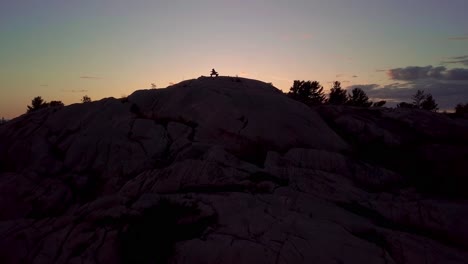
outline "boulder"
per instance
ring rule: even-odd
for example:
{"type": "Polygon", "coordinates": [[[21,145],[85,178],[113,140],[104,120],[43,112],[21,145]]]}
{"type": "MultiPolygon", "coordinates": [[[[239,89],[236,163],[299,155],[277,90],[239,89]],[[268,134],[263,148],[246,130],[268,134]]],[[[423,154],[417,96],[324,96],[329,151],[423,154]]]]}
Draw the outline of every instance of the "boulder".
{"type": "Polygon", "coordinates": [[[415,110],[334,106],[309,107],[288,97],[270,84],[243,78],[220,77],[214,78],[201,77],[162,89],[142,90],[122,99],[107,98],[96,102],[44,109],[20,116],[0,126],[0,263],[401,263],[466,263],[468,248],[466,189],[467,122],[444,115],[415,110]]]}

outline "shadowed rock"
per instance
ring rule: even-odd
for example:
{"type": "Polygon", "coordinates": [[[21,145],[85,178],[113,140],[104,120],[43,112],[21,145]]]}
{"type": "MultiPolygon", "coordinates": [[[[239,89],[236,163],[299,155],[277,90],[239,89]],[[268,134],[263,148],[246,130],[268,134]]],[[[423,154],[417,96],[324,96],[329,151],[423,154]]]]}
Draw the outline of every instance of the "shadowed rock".
{"type": "Polygon", "coordinates": [[[137,91],[124,100],[111,98],[54,109],[41,109],[14,119],[0,127],[0,263],[312,263],[465,263],[468,258],[468,205],[466,201],[468,146],[468,124],[466,120],[418,110],[332,106],[308,107],[289,98],[269,84],[250,79],[225,77],[201,77],[162,89],[137,91]]]}

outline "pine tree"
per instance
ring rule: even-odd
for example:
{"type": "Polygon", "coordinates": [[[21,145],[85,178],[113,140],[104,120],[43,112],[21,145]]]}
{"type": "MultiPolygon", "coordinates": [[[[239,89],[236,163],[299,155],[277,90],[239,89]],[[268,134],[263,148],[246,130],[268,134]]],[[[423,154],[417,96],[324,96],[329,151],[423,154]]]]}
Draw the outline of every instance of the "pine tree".
{"type": "Polygon", "coordinates": [[[351,95],[349,97],[348,104],[352,106],[365,107],[370,107],[372,104],[365,92],[361,89],[359,88],[355,88],[351,91],[351,95]]]}
{"type": "Polygon", "coordinates": [[[315,105],[323,103],[325,99],[325,96],[323,92],[323,88],[318,81],[303,81],[295,80],[288,94],[291,98],[295,100],[300,101],[308,105],[315,105]]]}
{"type": "Polygon", "coordinates": [[[310,84],[311,86],[311,91],[310,100],[310,104],[314,105],[323,104],[325,100],[325,96],[323,92],[323,87],[318,81],[314,81],[310,84]]]}
{"type": "Polygon", "coordinates": [[[347,93],[346,90],[341,88],[341,83],[337,81],[336,80],[333,84],[333,86],[331,89],[329,94],[328,103],[334,105],[343,105],[347,103],[348,99],[347,93]]]}
{"type": "Polygon", "coordinates": [[[412,104],[417,108],[421,109],[421,105],[424,100],[425,100],[426,96],[423,90],[417,90],[416,94],[412,96],[412,100],[413,100],[412,104]]]}
{"type": "Polygon", "coordinates": [[[432,111],[436,112],[438,109],[438,103],[437,105],[431,94],[429,94],[425,96],[425,98],[421,103],[421,109],[428,110],[428,111],[432,111]]]}
{"type": "Polygon", "coordinates": [[[45,108],[48,106],[48,103],[43,100],[41,96],[38,96],[34,98],[31,103],[31,106],[28,105],[27,108],[27,113],[29,113],[40,109],[45,108]]]}

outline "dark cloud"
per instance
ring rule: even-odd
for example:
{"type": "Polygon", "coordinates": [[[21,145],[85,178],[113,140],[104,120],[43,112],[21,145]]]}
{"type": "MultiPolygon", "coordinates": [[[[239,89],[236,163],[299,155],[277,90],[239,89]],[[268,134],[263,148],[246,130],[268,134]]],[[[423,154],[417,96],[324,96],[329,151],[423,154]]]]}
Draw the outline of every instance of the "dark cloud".
{"type": "Polygon", "coordinates": [[[400,83],[388,84],[390,85],[381,86],[376,84],[360,85],[354,85],[346,88],[350,91],[355,88],[360,88],[365,91],[367,95],[375,100],[387,100],[391,102],[398,102],[411,100],[410,99],[412,95],[417,89],[414,89],[414,87],[410,87],[403,85],[398,84],[400,83]]]}
{"type": "Polygon", "coordinates": [[[376,69],[376,72],[387,72],[387,70],[383,69],[376,69]]]}
{"type": "Polygon", "coordinates": [[[398,103],[403,101],[410,102],[412,95],[414,95],[417,90],[422,90],[433,95],[441,110],[453,110],[456,104],[461,103],[468,103],[468,81],[455,81],[426,80],[422,81],[420,80],[415,82],[403,83],[394,83],[383,86],[375,84],[359,85],[354,85],[346,88],[349,90],[358,87],[364,90],[369,97],[374,100],[386,100],[388,106],[394,106],[398,103]]]}
{"type": "Polygon", "coordinates": [[[102,79],[100,77],[92,76],[81,76],[78,78],[83,79],[88,79],[95,80],[102,79]]]}
{"type": "Polygon", "coordinates": [[[44,87],[48,87],[48,85],[46,84],[42,84],[39,86],[44,87]]]}
{"type": "Polygon", "coordinates": [[[467,59],[468,59],[468,55],[464,55],[466,56],[461,56],[451,57],[450,59],[460,60],[467,59]]]}
{"type": "Polygon", "coordinates": [[[459,68],[451,69],[447,69],[446,67],[442,66],[435,67],[431,66],[422,67],[416,66],[411,66],[404,68],[400,68],[390,69],[387,73],[391,80],[397,80],[409,81],[424,80],[461,80],[468,80],[468,69],[459,68]]]}
{"type": "Polygon", "coordinates": [[[458,36],[456,37],[450,37],[449,40],[468,40],[468,36],[458,36]]]}
{"type": "Polygon", "coordinates": [[[353,75],[352,78],[357,78],[358,76],[357,75],[353,75]]]}
{"type": "MultiPolygon", "coordinates": [[[[362,88],[372,100],[387,100],[387,106],[393,107],[400,102],[411,102],[411,98],[418,90],[422,90],[432,95],[438,104],[440,110],[453,110],[456,104],[468,102],[468,68],[448,68],[444,66],[427,66],[423,67],[415,66],[385,70],[391,80],[400,81],[385,85],[372,84],[358,85],[354,85],[347,87],[348,91],[357,87],[362,88]]],[[[458,63],[463,64],[468,63],[468,56],[449,57],[445,63],[458,63]]],[[[384,71],[377,68],[376,72],[384,71]]]]}
{"type": "Polygon", "coordinates": [[[468,56],[457,56],[459,57],[454,57],[448,58],[448,60],[447,61],[443,61],[442,64],[461,64],[467,66],[468,66],[468,56]]]}
{"type": "Polygon", "coordinates": [[[452,69],[447,71],[445,75],[445,79],[448,80],[463,80],[468,81],[468,69],[456,68],[457,69],[452,69]]]}

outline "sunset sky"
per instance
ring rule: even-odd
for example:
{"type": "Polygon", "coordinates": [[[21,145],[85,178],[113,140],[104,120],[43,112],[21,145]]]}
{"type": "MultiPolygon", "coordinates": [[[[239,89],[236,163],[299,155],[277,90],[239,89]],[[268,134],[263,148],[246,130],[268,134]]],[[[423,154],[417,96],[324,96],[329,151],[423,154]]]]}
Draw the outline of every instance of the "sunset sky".
{"type": "Polygon", "coordinates": [[[116,0],[0,0],[0,117],[11,118],[23,114],[34,96],[41,96],[47,100],[60,100],[67,104],[78,103],[84,94],[95,100],[107,97],[121,97],[139,89],[148,88],[152,82],[160,88],[188,79],[208,75],[212,67],[222,75],[237,75],[272,83],[286,92],[294,80],[319,80],[328,92],[332,81],[341,81],[344,87],[361,86],[371,97],[393,101],[406,100],[417,89],[424,89],[433,94],[441,109],[453,108],[458,102],[468,102],[468,0],[250,0],[136,0],[132,1],[116,0]]]}

